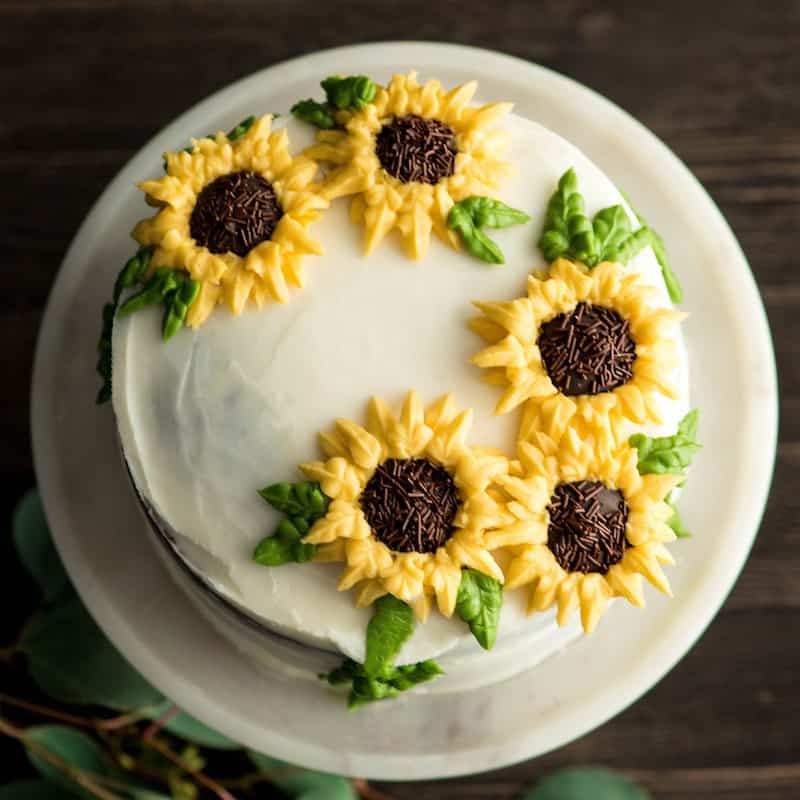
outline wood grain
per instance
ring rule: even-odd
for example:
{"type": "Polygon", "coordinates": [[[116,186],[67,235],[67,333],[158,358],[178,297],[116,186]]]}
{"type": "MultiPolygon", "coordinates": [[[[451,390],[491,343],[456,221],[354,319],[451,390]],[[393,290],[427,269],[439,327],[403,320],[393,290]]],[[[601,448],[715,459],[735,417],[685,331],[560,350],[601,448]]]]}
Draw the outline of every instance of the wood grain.
{"type": "MultiPolygon", "coordinates": [[[[52,280],[70,239],[94,199],[117,170],[161,126],[205,95],[256,69],[302,53],[353,42],[396,38],[445,40],[495,48],[552,67],[600,91],[641,119],[687,163],[724,211],[751,261],[773,328],[781,380],[782,424],[773,492],[753,554],[721,614],[687,658],[642,700],[599,730],[536,761],[468,779],[382,787],[396,800],[515,799],[534,779],[559,766],[590,762],[626,769],[663,800],[775,800],[800,796],[800,683],[795,675],[800,654],[800,491],[800,283],[796,242],[800,211],[800,4],[794,0],[673,0],[666,2],[567,0],[487,2],[483,0],[349,1],[325,4],[312,0],[173,2],[118,0],[0,0],[0,253],[0,328],[5,376],[0,431],[0,490],[5,518],[24,489],[34,483],[29,445],[28,394],[34,339],[52,280]]],[[[10,636],[31,600],[4,541],[2,547],[4,609],[0,630],[10,636]]],[[[0,777],[12,777],[20,751],[0,744],[0,777]]]]}

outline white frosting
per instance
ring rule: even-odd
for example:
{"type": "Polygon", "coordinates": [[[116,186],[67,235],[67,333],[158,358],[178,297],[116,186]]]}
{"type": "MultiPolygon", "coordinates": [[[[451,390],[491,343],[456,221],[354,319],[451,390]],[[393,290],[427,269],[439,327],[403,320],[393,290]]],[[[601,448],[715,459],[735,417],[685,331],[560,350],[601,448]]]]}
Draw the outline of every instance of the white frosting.
{"type": "MultiPolygon", "coordinates": [[[[589,214],[623,200],[609,179],[571,144],[535,123],[511,115],[506,124],[513,140],[509,159],[519,170],[502,188],[502,200],[531,214],[532,223],[490,233],[506,254],[505,266],[491,266],[434,241],[422,263],[409,261],[391,236],[368,257],[362,256],[362,229],[348,222],[346,201],[337,201],[313,227],[313,235],[324,244],[326,256],[305,260],[310,285],[293,293],[290,302],[234,316],[219,308],[198,331],[183,331],[166,345],[160,339],[160,310],[152,309],[117,321],[113,341],[114,404],[122,443],[135,483],[154,508],[181,536],[181,548],[222,593],[272,626],[306,642],[363,660],[365,627],[372,611],[354,608],[350,594],[335,591],[340,564],[306,564],[267,568],[251,563],[252,548],[277,524],[278,516],[255,493],[271,482],[302,479],[296,464],[318,457],[317,434],[341,416],[361,422],[367,399],[375,393],[397,403],[409,388],[419,389],[426,403],[451,390],[460,406],[475,409],[471,443],[511,449],[519,413],[496,417],[491,412],[500,395],[467,360],[484,344],[465,324],[474,313],[471,300],[506,300],[525,294],[528,272],[546,266],[536,245],[548,200],[564,170],[574,166],[589,214]]],[[[457,648],[454,654],[482,653],[462,621],[443,619],[434,609],[427,623],[419,626],[400,654],[399,664],[434,657],[457,648]]],[[[519,636],[537,638],[554,629],[552,613],[525,616],[523,591],[507,593],[498,641],[519,636]]],[[[688,404],[688,371],[681,338],[680,402],[662,401],[663,432],[672,432],[688,404]]],[[[659,304],[670,305],[656,259],[648,247],[628,265],[659,289],[659,304]]],[[[310,142],[309,126],[288,120],[294,151],[310,142]]]]}

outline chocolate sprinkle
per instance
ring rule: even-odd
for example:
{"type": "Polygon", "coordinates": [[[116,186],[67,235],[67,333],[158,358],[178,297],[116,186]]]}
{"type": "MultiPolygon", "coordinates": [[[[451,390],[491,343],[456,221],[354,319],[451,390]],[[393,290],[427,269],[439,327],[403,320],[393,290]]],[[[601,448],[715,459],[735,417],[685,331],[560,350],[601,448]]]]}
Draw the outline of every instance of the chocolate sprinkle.
{"type": "Polygon", "coordinates": [[[219,177],[204,187],[198,197],[190,219],[190,232],[198,244],[217,254],[228,252],[243,256],[261,242],[270,239],[283,212],[271,184],[260,176],[250,172],[238,172],[219,177]]]}
{"type": "Polygon", "coordinates": [[[459,504],[458,493],[452,478],[444,468],[422,458],[408,459],[388,459],[377,468],[360,495],[360,504],[365,517],[376,537],[394,551],[427,553],[434,552],[449,539],[453,532],[452,526],[459,504]]]}
{"type": "Polygon", "coordinates": [[[593,395],[611,391],[627,383],[633,377],[633,366],[636,356],[636,345],[629,332],[629,323],[613,309],[581,302],[570,313],[558,315],[541,326],[537,342],[545,368],[552,382],[561,393],[568,396],[593,395]]]}
{"type": "Polygon", "coordinates": [[[449,126],[437,120],[414,115],[396,118],[389,124],[384,126],[376,136],[375,151],[383,168],[387,173],[405,183],[412,182],[435,184],[445,177],[453,175],[457,151],[454,132],[449,126]]]}
{"type": "Polygon", "coordinates": [[[627,545],[625,534],[629,508],[621,492],[606,487],[601,482],[584,480],[570,483],[561,483],[556,487],[547,509],[550,519],[548,530],[548,545],[560,566],[568,572],[597,573],[605,574],[609,568],[621,560],[627,545]]]}

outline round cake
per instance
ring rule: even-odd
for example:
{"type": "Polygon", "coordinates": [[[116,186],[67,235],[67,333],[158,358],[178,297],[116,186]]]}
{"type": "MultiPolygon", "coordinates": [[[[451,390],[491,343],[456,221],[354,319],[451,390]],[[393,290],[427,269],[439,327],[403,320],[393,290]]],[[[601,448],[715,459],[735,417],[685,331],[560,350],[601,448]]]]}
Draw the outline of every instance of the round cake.
{"type": "Polygon", "coordinates": [[[597,626],[608,603],[618,598],[644,605],[644,580],[669,593],[662,565],[673,561],[665,544],[685,534],[673,502],[696,446],[696,412],[689,412],[688,364],[675,305],[681,293],[660,239],[607,177],[570,143],[531,120],[510,114],[510,103],[472,104],[473,84],[448,90],[411,73],[380,87],[364,75],[324,79],[325,101],[300,100],[288,116],[249,118],[229,132],[177,145],[140,185],[156,212],[133,231],[140,248],[119,276],[101,340],[102,400],[111,396],[131,480],[173,564],[216,626],[249,653],[349,688],[351,706],[396,695],[416,685],[449,691],[496,681],[534,665],[597,626]]]}

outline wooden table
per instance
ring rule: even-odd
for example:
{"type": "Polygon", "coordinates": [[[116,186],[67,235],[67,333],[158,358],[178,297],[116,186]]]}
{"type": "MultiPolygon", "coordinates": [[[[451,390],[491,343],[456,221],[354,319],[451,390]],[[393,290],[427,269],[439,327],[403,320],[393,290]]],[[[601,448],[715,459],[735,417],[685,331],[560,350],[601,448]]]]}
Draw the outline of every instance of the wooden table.
{"type": "MultiPolygon", "coordinates": [[[[6,519],[20,493],[34,483],[29,444],[28,396],[35,335],[52,281],[70,239],[99,192],[130,155],[170,119],[212,91],[259,68],[306,52],[353,42],[397,38],[439,39],[495,48],[546,65],[591,86],[637,116],[683,158],[721,206],[749,256],[772,323],[781,378],[783,419],[773,492],[755,549],[732,595],[704,638],[671,674],[639,702],[598,731],[542,759],[486,775],[448,782],[386,787],[395,799],[512,798],[542,773],[563,765],[596,762],[631,771],[662,800],[783,800],[800,796],[800,523],[800,284],[797,245],[800,209],[800,4],[786,0],[672,0],[668,2],[565,0],[531,3],[520,0],[408,0],[404,2],[295,0],[167,3],[154,0],[0,0],[0,336],[4,347],[0,455],[2,513],[6,519]]],[[[17,574],[7,537],[1,543],[4,603],[0,630],[10,636],[33,593],[17,574]]]]}

